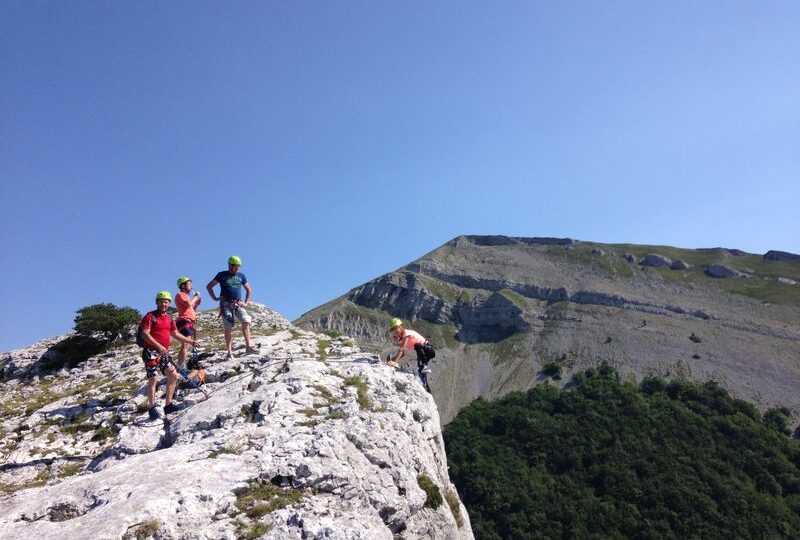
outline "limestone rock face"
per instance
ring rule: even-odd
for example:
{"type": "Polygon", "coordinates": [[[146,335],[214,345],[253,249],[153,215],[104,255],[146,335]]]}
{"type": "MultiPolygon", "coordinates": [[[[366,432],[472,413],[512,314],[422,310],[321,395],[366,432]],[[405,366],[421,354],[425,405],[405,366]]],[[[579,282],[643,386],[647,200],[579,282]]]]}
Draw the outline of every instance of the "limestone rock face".
{"type": "MultiPolygon", "coordinates": [[[[20,402],[16,413],[3,408],[2,427],[6,435],[0,477],[6,495],[0,496],[0,538],[118,539],[150,536],[166,539],[234,539],[242,537],[277,539],[473,539],[468,516],[449,478],[437,406],[411,371],[396,370],[357,350],[350,339],[300,330],[264,306],[252,306],[254,339],[260,353],[246,356],[237,341],[235,358],[229,361],[210,347],[221,337],[214,313],[202,313],[198,326],[207,347],[205,361],[211,383],[204,385],[207,394],[188,388],[175,400],[183,409],[152,422],[141,407],[144,378],[133,347],[114,350],[69,372],[4,380],[3,393],[20,402]],[[423,476],[430,480],[446,503],[434,504],[437,495],[420,487],[423,476]]],[[[6,355],[28,376],[45,344],[6,355]]]]}
{"type": "Polygon", "coordinates": [[[800,261],[767,262],[760,256],[729,248],[694,249],[623,244],[599,244],[567,239],[459,236],[415,261],[363,285],[301,317],[295,324],[314,330],[332,329],[354,337],[364,349],[382,352],[390,346],[385,326],[389,316],[398,316],[432,342],[437,350],[429,380],[442,420],[447,423],[466,403],[479,396],[490,399],[546,382],[568,386],[571,374],[607,361],[614,365],[625,380],[640,382],[650,375],[699,381],[714,380],[737,397],[753,402],[762,408],[786,407],[795,414],[800,413],[800,324],[800,298],[792,282],[800,282],[800,261]],[[749,277],[743,281],[715,279],[703,270],[717,264],[749,277]],[[543,369],[553,362],[563,368],[560,381],[551,380],[543,369]],[[686,338],[693,333],[703,339],[699,344],[686,338]]]}

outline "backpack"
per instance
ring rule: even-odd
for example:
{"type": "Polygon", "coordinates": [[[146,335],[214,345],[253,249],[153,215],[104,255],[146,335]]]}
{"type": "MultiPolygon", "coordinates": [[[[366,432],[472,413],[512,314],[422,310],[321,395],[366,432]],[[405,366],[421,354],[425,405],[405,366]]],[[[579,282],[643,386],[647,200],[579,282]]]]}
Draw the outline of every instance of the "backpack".
{"type": "Polygon", "coordinates": [[[138,326],[136,334],[136,345],[143,348],[147,346],[143,336],[142,324],[147,316],[150,315],[150,322],[151,328],[154,323],[157,311],[152,311],[143,317],[138,326]]]}
{"type": "Polygon", "coordinates": [[[198,388],[203,385],[206,377],[206,371],[203,369],[196,369],[189,371],[183,369],[180,374],[186,379],[180,378],[178,385],[179,389],[187,389],[198,388]]]}

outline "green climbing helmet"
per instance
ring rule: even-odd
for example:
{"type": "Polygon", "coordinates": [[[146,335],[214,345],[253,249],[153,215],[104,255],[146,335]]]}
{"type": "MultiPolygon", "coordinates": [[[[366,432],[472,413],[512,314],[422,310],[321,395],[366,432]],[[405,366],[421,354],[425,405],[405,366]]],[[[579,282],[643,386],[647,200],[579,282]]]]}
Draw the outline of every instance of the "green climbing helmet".
{"type": "Polygon", "coordinates": [[[170,301],[172,300],[171,295],[169,291],[160,291],[156,296],[156,300],[158,301],[159,300],[166,299],[170,301]]]}
{"type": "Polygon", "coordinates": [[[241,266],[241,260],[239,256],[233,255],[229,257],[228,262],[229,265],[234,265],[241,266]]]}
{"type": "Polygon", "coordinates": [[[402,326],[402,322],[399,318],[395,317],[394,317],[390,319],[389,324],[389,329],[392,330],[397,327],[402,326]]]}
{"type": "Polygon", "coordinates": [[[178,288],[180,289],[181,286],[187,282],[191,281],[191,278],[185,276],[183,277],[178,278],[177,283],[178,288]]]}

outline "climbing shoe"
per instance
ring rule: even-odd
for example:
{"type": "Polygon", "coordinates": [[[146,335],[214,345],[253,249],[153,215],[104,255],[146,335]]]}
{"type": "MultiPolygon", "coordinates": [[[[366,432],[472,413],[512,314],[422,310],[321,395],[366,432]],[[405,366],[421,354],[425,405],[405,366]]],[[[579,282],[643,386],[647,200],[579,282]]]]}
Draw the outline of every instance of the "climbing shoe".
{"type": "Polygon", "coordinates": [[[182,408],[174,403],[170,403],[170,404],[164,406],[164,413],[166,414],[170,414],[178,411],[182,408]]]}
{"type": "Polygon", "coordinates": [[[148,409],[149,420],[156,420],[160,418],[162,416],[160,412],[156,406],[153,406],[148,409]]]}

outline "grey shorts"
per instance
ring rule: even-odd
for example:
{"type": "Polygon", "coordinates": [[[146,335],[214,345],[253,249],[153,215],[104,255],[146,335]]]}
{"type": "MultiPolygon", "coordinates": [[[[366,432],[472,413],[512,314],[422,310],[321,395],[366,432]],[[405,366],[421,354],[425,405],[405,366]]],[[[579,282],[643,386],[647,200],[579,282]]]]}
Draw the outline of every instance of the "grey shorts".
{"type": "Polygon", "coordinates": [[[252,318],[242,307],[231,304],[224,304],[221,306],[222,314],[223,327],[230,330],[235,325],[235,321],[234,317],[244,324],[244,323],[248,324],[251,323],[252,318]]]}

